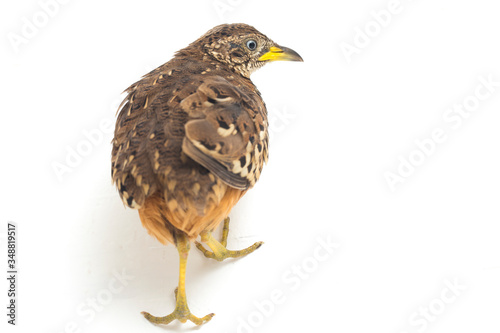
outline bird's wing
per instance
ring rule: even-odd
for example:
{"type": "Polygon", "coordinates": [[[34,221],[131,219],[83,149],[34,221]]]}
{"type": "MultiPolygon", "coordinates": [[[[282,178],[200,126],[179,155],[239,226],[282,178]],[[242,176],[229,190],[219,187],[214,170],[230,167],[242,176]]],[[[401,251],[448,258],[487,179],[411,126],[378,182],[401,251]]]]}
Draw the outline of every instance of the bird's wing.
{"type": "Polygon", "coordinates": [[[184,154],[196,163],[209,170],[223,182],[232,187],[243,190],[253,186],[259,177],[268,153],[268,138],[265,106],[257,92],[250,96],[237,86],[218,76],[203,76],[191,77],[189,84],[180,80],[169,80],[168,75],[173,72],[166,69],[165,73],[155,70],[127,90],[128,94],[118,115],[112,153],[112,178],[118,189],[123,202],[131,208],[140,208],[148,197],[158,191],[168,191],[182,197],[181,189],[187,190],[192,182],[199,182],[202,186],[199,195],[207,194],[210,186],[207,179],[201,181],[202,174],[191,174],[193,167],[188,167],[181,154],[184,154]]]}
{"type": "Polygon", "coordinates": [[[191,94],[181,101],[180,106],[190,117],[185,126],[185,135],[182,146],[183,152],[192,159],[206,168],[228,185],[241,190],[245,190],[253,186],[259,177],[264,163],[267,159],[268,138],[265,106],[260,97],[256,93],[250,96],[241,89],[219,76],[205,78],[202,84],[191,94]]]}
{"type": "Polygon", "coordinates": [[[161,66],[146,75],[140,80],[126,89],[127,95],[119,108],[113,141],[112,158],[112,180],[116,184],[123,203],[132,208],[140,208],[148,196],[156,192],[159,185],[156,174],[154,156],[158,154],[158,150],[153,145],[162,145],[157,138],[152,137],[162,123],[157,121],[156,110],[150,106],[162,90],[157,77],[162,77],[161,66]]]}

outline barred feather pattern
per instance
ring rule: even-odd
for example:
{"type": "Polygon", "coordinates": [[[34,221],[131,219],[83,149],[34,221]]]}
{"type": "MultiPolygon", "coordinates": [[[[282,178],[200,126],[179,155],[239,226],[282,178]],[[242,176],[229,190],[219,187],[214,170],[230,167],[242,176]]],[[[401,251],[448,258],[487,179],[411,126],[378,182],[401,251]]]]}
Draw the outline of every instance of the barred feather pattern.
{"type": "Polygon", "coordinates": [[[127,95],[118,112],[112,150],[112,178],[125,205],[140,211],[141,220],[150,232],[163,243],[172,242],[171,227],[182,230],[194,239],[201,231],[215,227],[229,212],[242,195],[255,184],[268,157],[268,125],[266,108],[258,90],[249,79],[197,49],[188,48],[178,52],[172,60],[150,72],[126,90],[127,95]]]}

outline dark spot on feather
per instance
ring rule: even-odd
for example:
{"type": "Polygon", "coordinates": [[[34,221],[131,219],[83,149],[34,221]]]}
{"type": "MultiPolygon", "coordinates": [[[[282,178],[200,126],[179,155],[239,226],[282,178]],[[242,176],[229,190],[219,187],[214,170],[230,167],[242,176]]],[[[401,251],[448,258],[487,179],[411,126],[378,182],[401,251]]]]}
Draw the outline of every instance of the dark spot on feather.
{"type": "Polygon", "coordinates": [[[255,142],[255,138],[252,134],[249,138],[250,142],[253,144],[255,142]]]}
{"type": "Polygon", "coordinates": [[[209,170],[201,166],[200,165],[199,172],[201,175],[205,175],[209,173],[209,170]]]}
{"type": "Polygon", "coordinates": [[[130,197],[126,199],[128,205],[131,206],[132,204],[133,198],[131,195],[130,197]]]}
{"type": "Polygon", "coordinates": [[[239,161],[241,166],[243,167],[246,163],[246,156],[241,156],[243,157],[240,157],[239,161]]]}
{"type": "Polygon", "coordinates": [[[229,129],[229,125],[222,119],[217,119],[219,126],[224,129],[229,129]]]}
{"type": "Polygon", "coordinates": [[[216,100],[209,97],[207,97],[207,101],[212,104],[215,104],[216,102],[216,100]]]}
{"type": "Polygon", "coordinates": [[[215,150],[216,146],[216,145],[209,144],[208,142],[204,140],[204,141],[199,142],[208,149],[211,150],[215,150]]]}
{"type": "Polygon", "coordinates": [[[261,143],[258,143],[257,146],[258,151],[261,152],[262,152],[262,147],[261,143]]]}
{"type": "Polygon", "coordinates": [[[228,97],[228,96],[224,94],[216,87],[212,86],[211,89],[216,95],[216,98],[221,99],[228,97]]]}

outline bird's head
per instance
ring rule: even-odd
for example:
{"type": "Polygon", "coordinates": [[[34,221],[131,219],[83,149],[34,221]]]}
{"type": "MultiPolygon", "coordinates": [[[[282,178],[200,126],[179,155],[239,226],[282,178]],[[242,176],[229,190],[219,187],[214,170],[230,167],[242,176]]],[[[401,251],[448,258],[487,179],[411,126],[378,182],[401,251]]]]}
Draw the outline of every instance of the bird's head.
{"type": "Polygon", "coordinates": [[[278,45],[266,36],[251,26],[244,24],[222,24],[210,30],[190,46],[198,48],[205,54],[228,66],[241,75],[248,78],[252,72],[261,67],[268,62],[281,60],[284,61],[303,61],[300,55],[291,49],[278,45]]]}

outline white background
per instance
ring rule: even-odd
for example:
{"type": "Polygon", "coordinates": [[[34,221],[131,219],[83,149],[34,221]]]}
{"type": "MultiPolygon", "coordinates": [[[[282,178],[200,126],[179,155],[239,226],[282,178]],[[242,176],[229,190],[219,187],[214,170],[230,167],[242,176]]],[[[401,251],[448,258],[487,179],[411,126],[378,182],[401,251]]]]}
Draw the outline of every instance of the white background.
{"type": "Polygon", "coordinates": [[[164,316],[174,309],[173,291],[177,284],[178,258],[174,246],[161,246],[143,230],[137,212],[124,208],[110,180],[111,131],[99,127],[102,121],[113,121],[124,89],[212,27],[225,21],[250,23],[281,45],[291,47],[303,56],[305,63],[272,63],[251,77],[267,102],[272,129],[270,160],[257,184],[233,210],[228,248],[239,249],[261,240],[266,244],[248,257],[221,263],[206,259],[193,247],[188,261],[187,288],[189,306],[195,315],[216,314],[212,321],[201,328],[202,332],[474,332],[499,332],[500,286],[499,198],[500,86],[496,86],[456,128],[442,117],[456,104],[474,101],[476,89],[485,94],[479,77],[500,82],[499,6],[493,1],[403,0],[382,28],[372,15],[390,7],[390,1],[259,1],[255,0],[185,1],[61,1],[48,18],[38,0],[3,1],[0,9],[2,59],[1,64],[1,198],[2,268],[6,272],[6,221],[15,221],[18,229],[18,326],[6,325],[7,283],[1,278],[1,325],[11,332],[138,332],[191,331],[194,325],[174,323],[166,327],[155,327],[140,315],[141,310],[164,316]],[[412,157],[421,163],[392,190],[384,176],[388,171],[397,174],[401,159],[412,157]],[[97,133],[87,153],[58,178],[53,165],[66,164],[69,152],[89,144],[84,132],[97,133]],[[429,140],[435,128],[443,130],[447,138],[423,158],[414,140],[429,140]],[[23,37],[23,26],[35,20],[40,28],[16,47],[10,41],[13,35],[23,37]],[[341,245],[330,254],[317,246],[332,240],[341,245]],[[348,43],[358,50],[348,58],[341,50],[348,43]],[[278,304],[270,305],[272,294],[282,294],[278,304]],[[368,42],[358,31],[371,28],[368,42]],[[114,276],[123,273],[129,277],[122,284],[114,276]],[[451,291],[448,284],[459,284],[459,290],[451,291]]]}

